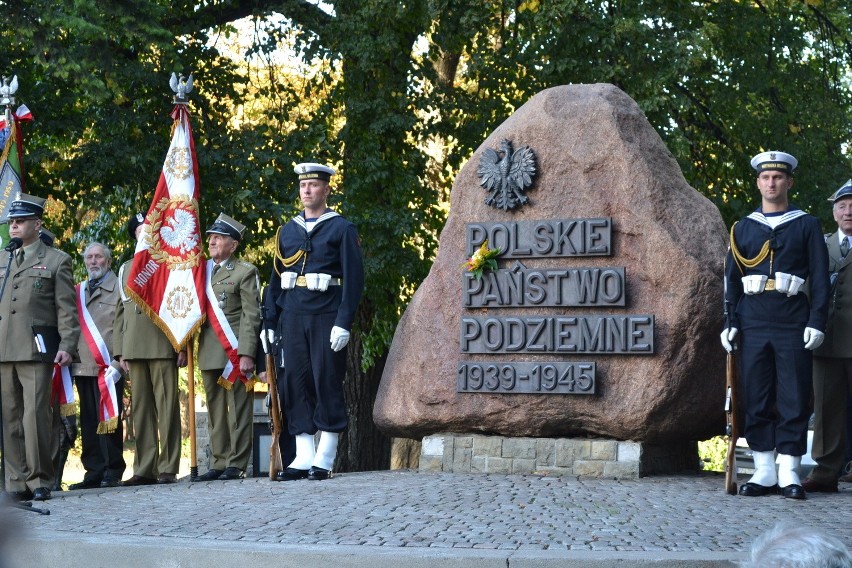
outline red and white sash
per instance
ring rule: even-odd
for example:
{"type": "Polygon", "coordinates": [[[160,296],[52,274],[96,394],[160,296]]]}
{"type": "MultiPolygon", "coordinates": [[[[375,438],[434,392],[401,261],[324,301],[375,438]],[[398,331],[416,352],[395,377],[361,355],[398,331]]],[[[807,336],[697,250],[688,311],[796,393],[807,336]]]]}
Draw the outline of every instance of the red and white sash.
{"type": "Polygon", "coordinates": [[[60,416],[64,417],[76,414],[76,405],[69,366],[61,366],[57,363],[54,363],[53,369],[51,399],[52,404],[58,401],[60,408],[60,416]]]}
{"type": "Polygon", "coordinates": [[[98,374],[97,379],[101,402],[99,409],[99,423],[97,429],[97,434],[107,434],[116,431],[118,420],[118,400],[115,385],[121,378],[120,372],[109,364],[112,358],[105,341],[97,327],[86,305],[86,282],[76,285],[77,293],[76,298],[78,311],[80,318],[82,335],[91,353],[98,368],[98,374]]]}
{"type": "Polygon", "coordinates": [[[225,315],[219,304],[212,286],[212,271],[216,263],[212,259],[208,259],[206,269],[207,319],[214,331],[227,356],[227,362],[218,381],[219,385],[228,390],[232,388],[237,379],[241,380],[249,391],[253,389],[254,381],[247,378],[241,373],[239,367],[238,340],[225,315]]]}

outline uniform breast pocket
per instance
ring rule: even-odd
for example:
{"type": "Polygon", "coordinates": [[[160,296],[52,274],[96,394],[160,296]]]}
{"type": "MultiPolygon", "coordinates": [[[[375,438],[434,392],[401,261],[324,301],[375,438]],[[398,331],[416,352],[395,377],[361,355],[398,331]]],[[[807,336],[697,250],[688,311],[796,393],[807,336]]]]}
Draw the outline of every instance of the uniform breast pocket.
{"type": "Polygon", "coordinates": [[[220,308],[224,310],[232,309],[239,306],[239,300],[237,296],[237,291],[233,282],[219,282],[214,285],[214,291],[216,299],[220,308]]]}
{"type": "Polygon", "coordinates": [[[33,292],[37,294],[48,293],[53,293],[53,272],[45,268],[34,267],[26,271],[26,276],[30,283],[33,292]]]}
{"type": "Polygon", "coordinates": [[[119,300],[98,300],[97,304],[99,309],[103,311],[110,311],[114,313],[119,303],[119,300]]]}

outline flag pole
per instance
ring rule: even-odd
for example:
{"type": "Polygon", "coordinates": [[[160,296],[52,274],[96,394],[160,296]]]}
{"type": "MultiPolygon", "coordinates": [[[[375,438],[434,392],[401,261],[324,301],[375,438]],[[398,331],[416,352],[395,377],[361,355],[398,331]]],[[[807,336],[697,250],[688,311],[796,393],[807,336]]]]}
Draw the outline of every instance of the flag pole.
{"type": "Polygon", "coordinates": [[[197,453],[195,405],[194,372],[194,355],[193,342],[191,339],[187,344],[187,361],[188,383],[188,397],[189,399],[188,410],[190,445],[190,479],[194,479],[198,476],[197,453]]]}
{"type": "Polygon", "coordinates": [[[188,109],[188,94],[192,89],[192,75],[179,77],[173,73],[169,83],[175,94],[169,149],[143,226],[144,237],[137,245],[127,280],[126,293],[166,336],[174,349],[186,357],[189,405],[187,411],[189,423],[191,477],[197,476],[197,457],[195,423],[195,387],[194,383],[195,361],[193,339],[203,324],[207,309],[206,272],[198,209],[200,198],[198,167],[188,109]]]}

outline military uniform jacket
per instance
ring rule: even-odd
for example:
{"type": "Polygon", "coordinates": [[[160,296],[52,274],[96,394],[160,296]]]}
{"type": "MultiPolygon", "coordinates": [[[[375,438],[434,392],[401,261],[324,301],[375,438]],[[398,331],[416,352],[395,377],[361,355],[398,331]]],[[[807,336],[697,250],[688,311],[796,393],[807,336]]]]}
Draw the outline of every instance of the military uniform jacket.
{"type": "Polygon", "coordinates": [[[71,257],[65,253],[38,241],[26,249],[25,259],[20,267],[13,258],[7,276],[6,269],[11,252],[0,251],[0,287],[7,280],[0,307],[0,361],[9,362],[18,361],[43,361],[33,339],[33,326],[55,326],[58,330],[60,339],[58,349],[76,355],[80,331],[77,315],[71,257]]]}
{"type": "MultiPolygon", "coordinates": [[[[117,276],[110,270],[105,274],[97,288],[93,291],[86,290],[86,306],[111,355],[113,355],[113,327],[116,310],[121,298],[117,276]]],[[[75,376],[97,376],[99,372],[98,366],[95,362],[94,357],[81,332],[78,348],[80,362],[72,365],[71,373],[75,376]]],[[[85,287],[88,283],[88,279],[79,285],[85,287]]]]}
{"type": "Polygon", "coordinates": [[[734,241],[742,256],[748,259],[756,258],[767,240],[772,251],[772,267],[770,275],[770,255],[753,268],[743,268],[744,274],[729,251],[726,266],[726,301],[732,308],[730,327],[740,327],[739,318],[772,322],[793,323],[823,331],[826,324],[829,294],[828,259],[824,237],[816,218],[797,209],[792,208],[783,215],[782,222],[773,230],[760,210],[741,220],[734,228],[734,241]],[[791,297],[777,291],[767,291],[749,296],[744,293],[741,279],[743,275],[760,274],[775,279],[775,272],[783,272],[807,279],[810,290],[810,301],[802,291],[791,297]]]}
{"type": "MultiPolygon", "coordinates": [[[[260,325],[259,282],[256,268],[251,264],[230,258],[222,264],[220,268],[211,278],[211,285],[216,297],[208,301],[218,301],[231,327],[238,340],[238,355],[256,358],[260,325]]],[[[201,370],[222,370],[227,362],[226,353],[210,322],[206,320],[201,329],[199,344],[198,362],[201,370]]]]}
{"type": "Polygon", "coordinates": [[[273,329],[278,316],[284,310],[289,310],[293,313],[306,314],[337,313],[334,325],[350,331],[364,285],[363,261],[360,244],[355,226],[337,213],[328,210],[317,221],[311,232],[307,232],[303,212],[288,222],[279,233],[278,252],[283,259],[291,257],[301,250],[305,252],[305,256],[288,269],[277,259],[270,280],[266,317],[267,324],[273,329]],[[309,273],[324,273],[343,280],[340,286],[329,286],[325,292],[311,291],[304,287],[297,287],[290,290],[282,290],[279,272],[290,271],[303,275],[309,273]]]}
{"type": "Polygon", "coordinates": [[[131,360],[138,359],[171,359],[175,357],[175,352],[168,338],[123,290],[126,286],[132,261],[124,262],[119,271],[119,278],[121,282],[121,300],[117,306],[113,330],[113,357],[131,360]]]}
{"type": "Polygon", "coordinates": [[[837,273],[837,280],[830,299],[828,317],[828,323],[825,331],[826,335],[823,343],[815,352],[815,356],[833,358],[847,358],[852,357],[852,346],[849,341],[852,336],[852,267],[852,254],[848,254],[844,260],[841,256],[839,242],[839,236],[836,231],[826,239],[829,262],[828,268],[829,274],[837,273]]]}

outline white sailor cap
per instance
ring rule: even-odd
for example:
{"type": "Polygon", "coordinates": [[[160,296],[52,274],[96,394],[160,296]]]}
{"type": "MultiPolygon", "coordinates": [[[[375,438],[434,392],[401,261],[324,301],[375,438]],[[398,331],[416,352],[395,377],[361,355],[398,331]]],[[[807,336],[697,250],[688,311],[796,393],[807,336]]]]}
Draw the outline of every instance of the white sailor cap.
{"type": "Polygon", "coordinates": [[[214,222],[206,231],[207,234],[217,234],[229,236],[240,242],[246,227],[229,216],[221,212],[219,216],[214,222]]]}
{"type": "Polygon", "coordinates": [[[758,154],[751,159],[751,166],[759,173],[766,171],[780,171],[791,175],[798,165],[798,160],[793,156],[787,153],[779,151],[766,151],[758,154]]]}
{"type": "Polygon", "coordinates": [[[848,197],[852,197],[852,179],[850,179],[840,188],[827,199],[833,203],[837,201],[842,198],[848,197]]]}
{"type": "Polygon", "coordinates": [[[330,181],[331,176],[336,173],[334,169],[328,166],[316,163],[300,163],[295,166],[294,171],[298,176],[299,181],[313,179],[319,179],[327,182],[330,181]]]}

